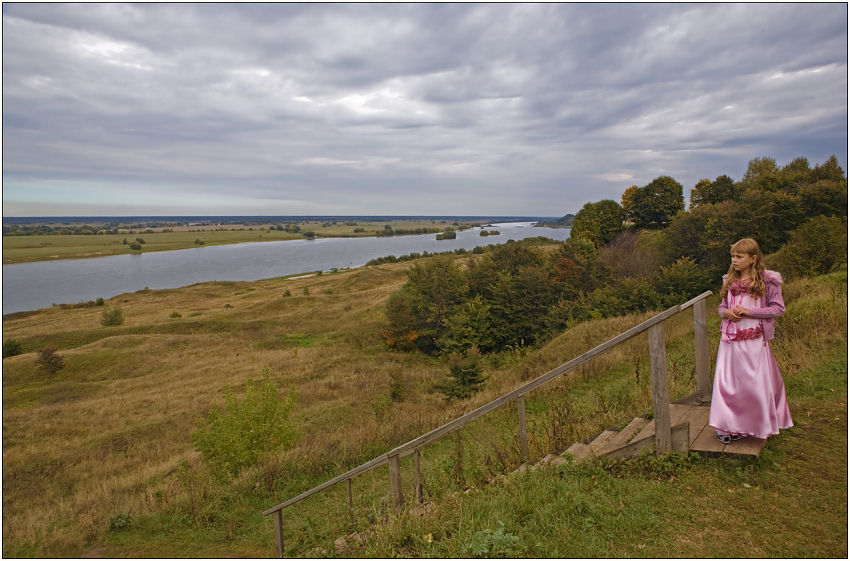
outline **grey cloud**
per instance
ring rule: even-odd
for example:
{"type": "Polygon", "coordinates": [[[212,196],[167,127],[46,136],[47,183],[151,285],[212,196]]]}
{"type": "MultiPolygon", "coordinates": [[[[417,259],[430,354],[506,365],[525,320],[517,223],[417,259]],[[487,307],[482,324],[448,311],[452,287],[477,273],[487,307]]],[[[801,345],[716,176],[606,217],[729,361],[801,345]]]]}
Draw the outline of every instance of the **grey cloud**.
{"type": "MultiPolygon", "coordinates": [[[[798,4],[23,4],[4,3],[4,201],[25,201],[41,181],[58,180],[127,189],[129,205],[137,185],[148,185],[151,192],[223,193],[250,201],[293,201],[313,196],[312,208],[398,213],[424,212],[423,193],[430,193],[429,214],[561,214],[578,210],[586,201],[618,197],[629,184],[645,184],[659,174],[672,174],[688,188],[701,177],[741,173],[750,158],[767,155],[781,160],[803,155],[816,164],[835,152],[846,169],[846,5],[798,4]]],[[[283,203],[269,212],[288,212],[283,203]]]]}

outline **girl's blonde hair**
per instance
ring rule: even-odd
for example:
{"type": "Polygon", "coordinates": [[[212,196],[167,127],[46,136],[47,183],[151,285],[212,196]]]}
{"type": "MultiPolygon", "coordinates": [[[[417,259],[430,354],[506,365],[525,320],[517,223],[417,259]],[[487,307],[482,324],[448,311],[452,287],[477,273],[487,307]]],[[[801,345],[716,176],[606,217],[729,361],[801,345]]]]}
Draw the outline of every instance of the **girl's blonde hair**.
{"type": "MultiPolygon", "coordinates": [[[[764,277],[765,267],[759,245],[753,238],[743,238],[731,246],[730,253],[740,253],[755,257],[750,269],[750,280],[751,278],[750,291],[751,295],[757,297],[765,294],[764,277]]],[[[730,264],[721,292],[721,298],[725,298],[731,283],[741,278],[741,274],[730,264]]]]}

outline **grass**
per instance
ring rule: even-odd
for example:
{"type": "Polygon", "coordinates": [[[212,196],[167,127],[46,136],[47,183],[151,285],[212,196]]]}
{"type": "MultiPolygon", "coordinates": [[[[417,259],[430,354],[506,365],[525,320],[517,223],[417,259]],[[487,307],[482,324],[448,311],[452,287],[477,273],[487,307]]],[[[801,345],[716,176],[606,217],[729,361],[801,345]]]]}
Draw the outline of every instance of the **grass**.
{"type": "Polygon", "coordinates": [[[134,253],[139,253],[129,247],[129,243],[141,237],[145,241],[141,251],[146,252],[194,248],[211,245],[304,239],[303,232],[314,232],[317,237],[364,237],[375,236],[376,231],[384,231],[386,224],[396,230],[441,229],[452,225],[446,220],[395,220],[391,221],[367,221],[344,223],[330,223],[318,221],[307,221],[299,223],[301,230],[299,234],[269,229],[273,225],[243,226],[227,225],[217,229],[206,228],[202,229],[176,228],[172,231],[160,231],[94,235],[55,235],[3,236],[3,264],[10,264],[59,259],[74,259],[134,253]],[[201,240],[204,244],[198,244],[196,240],[201,240]]]}
{"type": "MultiPolygon", "coordinates": [[[[386,298],[404,283],[409,263],[371,267],[299,279],[273,279],[250,283],[207,283],[171,290],[123,294],[104,303],[124,310],[124,325],[103,328],[99,308],[52,308],[4,319],[4,338],[20,341],[24,354],[3,359],[3,555],[20,557],[97,555],[103,557],[261,557],[274,555],[274,530],[264,510],[493,399],[646,319],[647,314],[593,321],[577,326],[538,349],[516,348],[486,360],[487,387],[470,401],[446,403],[434,388],[449,368],[438,359],[387,351],[380,336],[386,298]],[[295,421],[303,436],[291,449],[268,458],[228,483],[214,479],[190,443],[195,424],[229,388],[239,394],[249,378],[257,379],[266,368],[281,389],[296,388],[295,421]],[[35,369],[36,351],[55,344],[67,366],[49,379],[35,369]]],[[[796,427],[770,440],[758,461],[712,458],[646,458],[615,464],[600,462],[538,470],[503,481],[500,476],[520,465],[515,407],[503,407],[463,430],[423,450],[422,465],[427,504],[395,515],[388,503],[386,467],[353,479],[353,525],[343,483],[284,510],[286,553],[291,556],[472,556],[611,556],[846,556],[846,281],[846,271],[786,285],[787,315],[779,320],[773,349],[785,377],[796,427]]],[[[531,455],[535,458],[651,411],[646,338],[638,337],[527,397],[531,455]]],[[[687,312],[664,324],[672,399],[693,391],[692,322],[687,312]]],[[[413,479],[412,457],[401,460],[409,503],[413,479]]],[[[710,348],[716,348],[719,318],[709,317],[710,348]]]]}

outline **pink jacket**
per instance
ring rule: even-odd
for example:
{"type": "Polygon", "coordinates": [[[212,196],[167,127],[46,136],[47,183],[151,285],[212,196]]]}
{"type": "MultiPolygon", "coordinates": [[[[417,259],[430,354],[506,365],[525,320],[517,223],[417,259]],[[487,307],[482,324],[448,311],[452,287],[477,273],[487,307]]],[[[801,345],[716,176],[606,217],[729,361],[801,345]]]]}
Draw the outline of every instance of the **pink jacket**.
{"type": "MultiPolygon", "coordinates": [[[[760,320],[763,331],[764,340],[769,341],[774,338],[775,328],[774,318],[782,316],[786,312],[781,290],[782,278],[780,273],[770,270],[765,270],[763,275],[766,291],[759,299],[760,307],[750,310],[750,317],[760,320]]],[[[732,322],[723,317],[725,310],[729,309],[731,302],[731,297],[728,292],[726,296],[721,302],[717,312],[723,319],[721,325],[721,333],[725,333],[732,322]]],[[[724,275],[724,283],[727,276],[724,275]]]]}

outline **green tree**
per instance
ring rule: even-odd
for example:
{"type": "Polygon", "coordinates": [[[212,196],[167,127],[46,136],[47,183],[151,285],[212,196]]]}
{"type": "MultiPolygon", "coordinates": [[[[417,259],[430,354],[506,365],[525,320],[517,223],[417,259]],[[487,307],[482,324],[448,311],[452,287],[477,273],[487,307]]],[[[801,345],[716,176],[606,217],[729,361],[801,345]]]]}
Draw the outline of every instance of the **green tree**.
{"type": "Polygon", "coordinates": [[[744,188],[756,188],[768,191],[776,191],[779,187],[781,183],[780,171],[776,163],[775,159],[766,157],[761,158],[755,158],[750,161],[741,182],[744,188]]]}
{"type": "Polygon", "coordinates": [[[453,256],[437,256],[422,263],[417,263],[408,273],[408,280],[399,292],[395,294],[387,301],[387,325],[383,331],[388,344],[401,350],[413,346],[426,353],[436,353],[439,349],[438,342],[447,328],[448,319],[465,299],[467,292],[467,282],[463,271],[456,265],[453,256]]]}
{"type": "Polygon", "coordinates": [[[677,213],[684,210],[683,186],[669,176],[662,176],[655,179],[644,187],[637,190],[634,195],[632,203],[632,219],[637,227],[654,228],[664,228],[677,213]]]}
{"type": "Polygon", "coordinates": [[[690,192],[690,209],[692,210],[703,204],[713,204],[728,200],[732,200],[736,198],[736,190],[734,181],[729,177],[725,175],[720,175],[712,182],[707,179],[703,179],[698,182],[690,192]]]}
{"type": "Polygon", "coordinates": [[[591,241],[597,246],[606,245],[614,239],[624,228],[625,212],[619,204],[612,200],[602,200],[602,201],[586,203],[577,214],[574,220],[571,232],[571,237],[582,237],[591,241]]]}
{"type": "Polygon", "coordinates": [[[445,395],[446,399],[463,399],[473,395],[481,390],[487,378],[483,376],[481,355],[477,347],[473,346],[463,353],[454,350],[448,357],[449,367],[448,380],[437,387],[445,395]]]}

